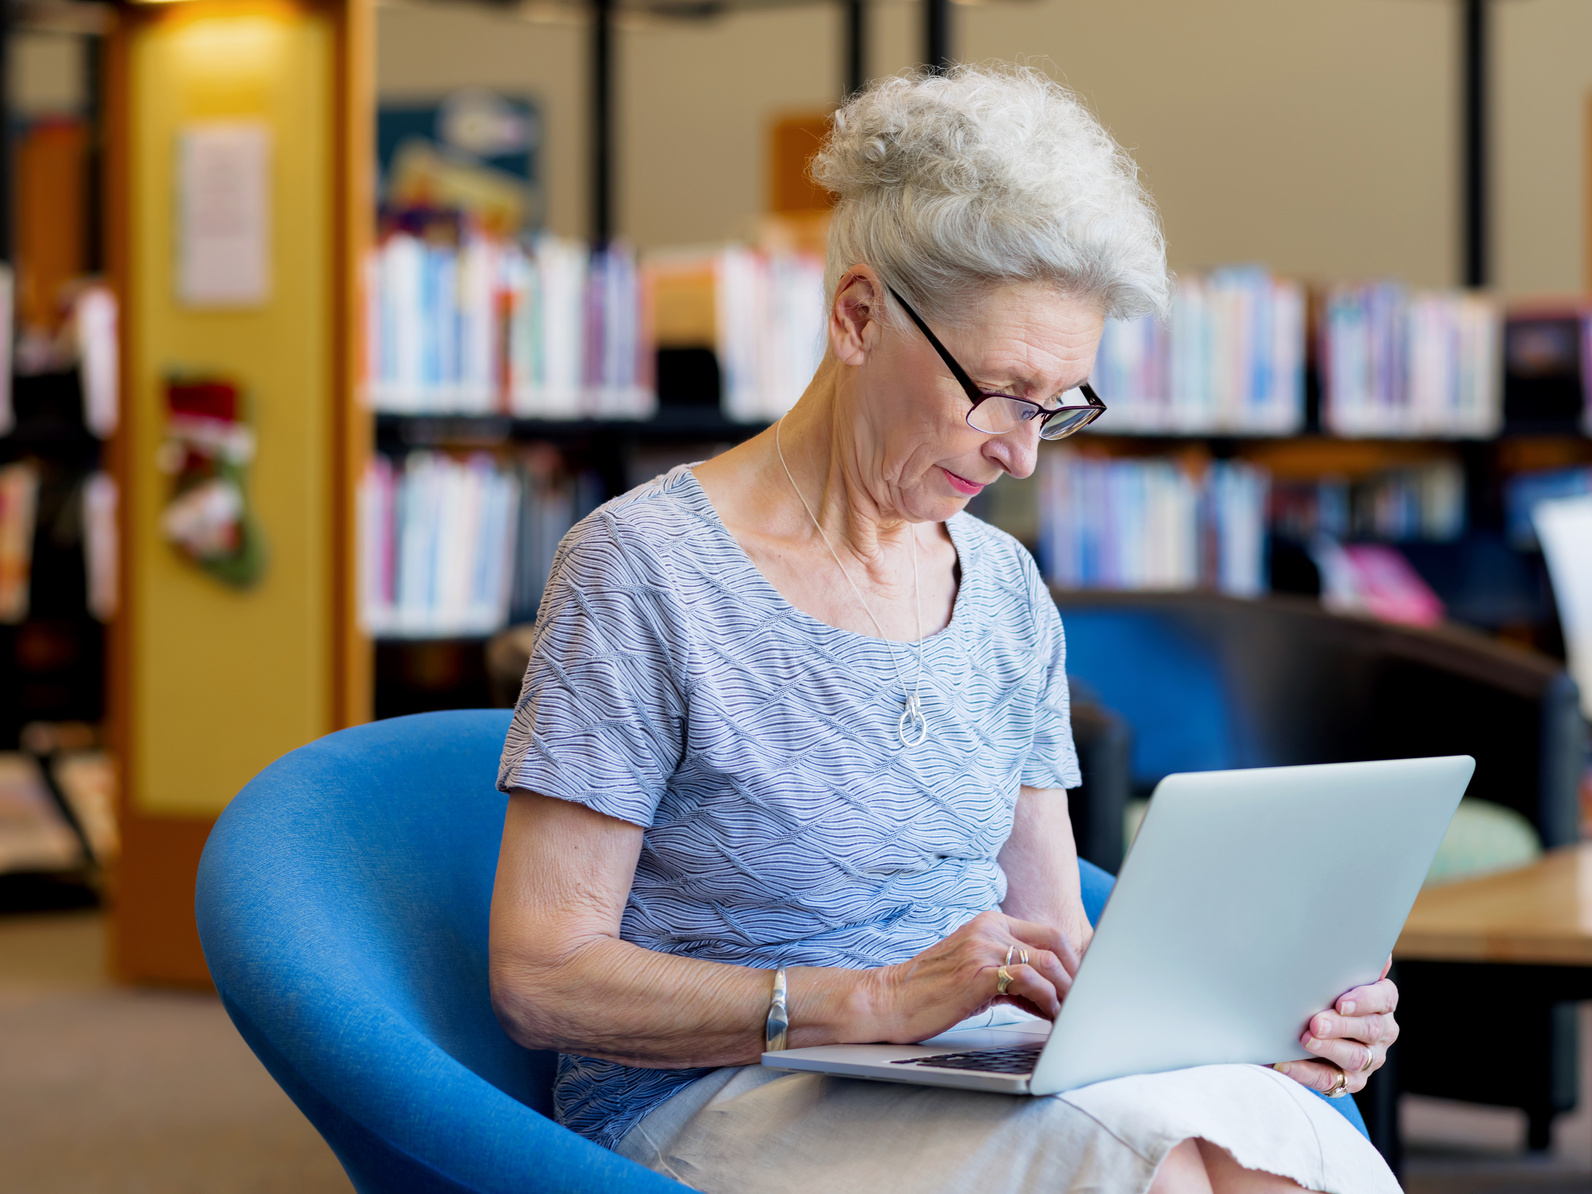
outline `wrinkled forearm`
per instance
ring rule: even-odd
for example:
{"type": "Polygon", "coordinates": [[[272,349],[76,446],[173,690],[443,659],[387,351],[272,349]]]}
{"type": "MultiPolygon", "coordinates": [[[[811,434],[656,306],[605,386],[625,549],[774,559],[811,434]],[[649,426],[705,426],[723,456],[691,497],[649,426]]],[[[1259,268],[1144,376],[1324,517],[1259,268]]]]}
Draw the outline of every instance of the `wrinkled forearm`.
{"type": "MultiPolygon", "coordinates": [[[[523,1046],[601,1058],[651,1069],[754,1064],[762,1053],[773,984],[773,971],[684,958],[648,950],[603,934],[555,952],[494,941],[491,974],[493,1007],[509,1035],[523,1046]]],[[[883,990],[877,972],[824,968],[795,968],[788,971],[789,1047],[879,1039],[883,990]]]]}
{"type": "Polygon", "coordinates": [[[1093,934],[1082,905],[1078,860],[1067,803],[1068,795],[1064,790],[1044,790],[1022,787],[1012,831],[998,858],[1009,886],[1001,907],[1007,915],[1060,928],[1081,952],[1093,934]]]}

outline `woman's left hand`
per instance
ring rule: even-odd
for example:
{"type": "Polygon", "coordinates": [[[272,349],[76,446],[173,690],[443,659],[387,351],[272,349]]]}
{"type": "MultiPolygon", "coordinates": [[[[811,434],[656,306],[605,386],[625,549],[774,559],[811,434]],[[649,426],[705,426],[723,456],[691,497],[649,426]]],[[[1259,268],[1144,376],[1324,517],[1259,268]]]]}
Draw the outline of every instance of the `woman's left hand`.
{"type": "Polygon", "coordinates": [[[1333,1008],[1313,1016],[1301,1036],[1301,1043],[1309,1053],[1324,1060],[1305,1060],[1280,1063],[1273,1068],[1323,1094],[1334,1089],[1342,1070],[1347,1094],[1361,1091],[1370,1075],[1385,1063],[1388,1048],[1396,1041],[1399,1029],[1394,1017],[1398,996],[1397,987],[1385,977],[1391,966],[1390,958],[1378,982],[1350,990],[1340,997],[1333,1008]]]}

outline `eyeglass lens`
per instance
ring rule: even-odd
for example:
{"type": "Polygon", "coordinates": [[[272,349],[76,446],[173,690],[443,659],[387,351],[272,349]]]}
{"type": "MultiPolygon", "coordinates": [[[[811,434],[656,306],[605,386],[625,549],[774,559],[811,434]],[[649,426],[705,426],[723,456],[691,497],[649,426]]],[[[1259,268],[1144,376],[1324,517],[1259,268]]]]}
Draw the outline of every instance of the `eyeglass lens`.
{"type": "MultiPolygon", "coordinates": [[[[974,429],[990,434],[1006,434],[1043,415],[1041,409],[1030,403],[1004,396],[992,396],[979,403],[968,415],[968,422],[974,429]]],[[[1063,409],[1045,421],[1040,432],[1041,438],[1051,441],[1066,437],[1091,422],[1099,414],[1099,408],[1082,403],[1083,395],[1076,390],[1065,395],[1063,406],[1075,409],[1063,409]]]]}

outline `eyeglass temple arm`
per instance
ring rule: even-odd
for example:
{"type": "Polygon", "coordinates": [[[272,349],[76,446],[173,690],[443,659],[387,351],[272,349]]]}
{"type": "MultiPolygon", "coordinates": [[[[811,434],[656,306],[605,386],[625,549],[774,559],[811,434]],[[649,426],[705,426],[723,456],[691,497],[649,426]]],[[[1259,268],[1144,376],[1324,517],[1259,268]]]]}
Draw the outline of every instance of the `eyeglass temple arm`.
{"type": "MultiPolygon", "coordinates": [[[[930,343],[975,406],[990,396],[981,392],[976,385],[915,310],[893,287],[886,283],[887,289],[930,343]]],[[[1087,380],[1080,384],[1080,388],[1089,404],[1104,412],[1108,407],[1093,389],[1087,380]]],[[[1045,412],[1047,419],[1059,413],[1060,409],[1045,412]]]]}
{"type": "Polygon", "coordinates": [[[976,405],[984,401],[987,396],[983,394],[965,371],[942,344],[926,323],[912,307],[893,287],[886,283],[887,289],[930,343],[972,402],[976,405]]]}

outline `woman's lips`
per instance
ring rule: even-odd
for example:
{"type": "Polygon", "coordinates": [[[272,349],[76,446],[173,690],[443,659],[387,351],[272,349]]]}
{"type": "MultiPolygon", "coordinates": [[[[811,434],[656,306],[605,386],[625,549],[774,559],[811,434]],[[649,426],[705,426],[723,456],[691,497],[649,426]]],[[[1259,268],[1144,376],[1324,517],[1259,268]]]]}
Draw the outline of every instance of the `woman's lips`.
{"type": "Polygon", "coordinates": [[[952,486],[959,493],[970,496],[977,495],[984,488],[983,484],[973,482],[941,466],[943,471],[949,479],[952,486]]]}

